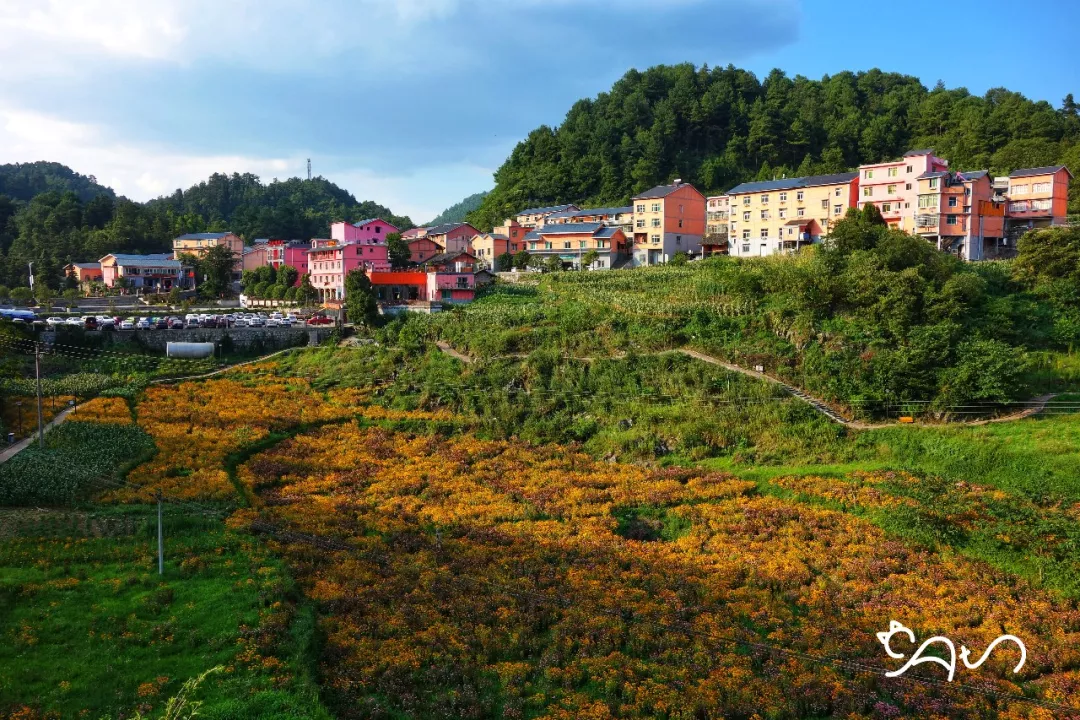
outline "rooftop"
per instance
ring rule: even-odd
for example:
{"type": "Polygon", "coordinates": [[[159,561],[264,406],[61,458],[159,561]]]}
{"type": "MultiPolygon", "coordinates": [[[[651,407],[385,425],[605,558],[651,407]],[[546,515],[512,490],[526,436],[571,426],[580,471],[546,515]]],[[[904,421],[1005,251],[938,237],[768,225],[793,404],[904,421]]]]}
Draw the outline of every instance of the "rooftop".
{"type": "Polygon", "coordinates": [[[677,182],[670,184],[657,186],[634,196],[632,200],[643,199],[650,199],[666,197],[677,190],[687,186],[692,187],[689,183],[681,182],[677,182]]]}
{"type": "Polygon", "coordinates": [[[593,234],[604,226],[599,223],[566,223],[564,224],[548,225],[538,228],[537,232],[542,235],[581,234],[593,234]]]}
{"type": "Polygon", "coordinates": [[[1018,169],[1010,173],[1009,177],[1027,177],[1032,176],[1053,174],[1063,169],[1067,170],[1071,178],[1072,174],[1065,165],[1058,165],[1054,166],[1050,166],[1031,168],[1018,169]]]}
{"type": "Polygon", "coordinates": [[[932,154],[934,152],[933,149],[917,149],[915,150],[910,150],[904,153],[903,157],[912,157],[928,155],[932,154]]]}
{"type": "Polygon", "coordinates": [[[553,206],[533,208],[520,211],[516,216],[526,215],[547,214],[566,211],[577,207],[576,205],[570,204],[562,204],[553,206]]]}
{"type": "Polygon", "coordinates": [[[965,181],[969,181],[976,180],[988,175],[988,170],[977,170],[979,171],[958,172],[959,177],[965,181]]]}
{"type": "Polygon", "coordinates": [[[196,233],[186,234],[178,237],[176,240],[216,240],[235,234],[231,232],[219,232],[215,233],[196,233]]]}
{"type": "Polygon", "coordinates": [[[616,207],[594,208],[575,210],[571,210],[555,213],[548,216],[547,220],[576,218],[577,217],[587,217],[599,215],[608,215],[629,214],[633,212],[632,206],[616,207]]]}
{"type": "Polygon", "coordinates": [[[427,235],[437,235],[446,234],[461,227],[466,226],[472,227],[469,223],[461,222],[455,222],[451,223],[444,223],[434,227],[428,228],[427,235]]]}
{"type": "Polygon", "coordinates": [[[796,189],[846,183],[850,183],[858,177],[858,172],[841,173],[774,180],[743,183],[728,191],[728,195],[796,189]]]}
{"type": "Polygon", "coordinates": [[[100,262],[95,262],[93,263],[72,263],[73,266],[82,269],[89,270],[102,268],[100,262]]]}
{"type": "Polygon", "coordinates": [[[455,262],[458,258],[465,257],[475,260],[476,258],[471,253],[463,252],[453,252],[441,253],[433,256],[422,262],[420,266],[437,265],[455,262]]]}
{"type": "Polygon", "coordinates": [[[159,267],[179,270],[182,267],[180,261],[173,259],[171,253],[165,254],[140,255],[130,254],[111,254],[118,266],[139,267],[159,267]]]}

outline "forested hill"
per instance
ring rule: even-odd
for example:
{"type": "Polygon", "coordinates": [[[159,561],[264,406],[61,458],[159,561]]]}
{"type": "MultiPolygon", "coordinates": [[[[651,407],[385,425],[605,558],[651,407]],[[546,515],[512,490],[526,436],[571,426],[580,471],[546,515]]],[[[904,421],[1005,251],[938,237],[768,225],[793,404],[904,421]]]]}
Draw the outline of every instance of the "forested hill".
{"type": "MultiPolygon", "coordinates": [[[[610,91],[575,103],[558,129],[542,126],[529,133],[495,174],[496,186],[470,220],[484,230],[525,206],[572,202],[591,205],[623,204],[634,193],[680,176],[707,193],[719,193],[747,180],[845,171],[859,164],[894,158],[913,148],[932,148],[956,169],[987,169],[1002,174],[1017,168],[1062,163],[1080,169],[1080,114],[1070,94],[1057,109],[1045,101],[1035,102],[1007,89],[992,89],[982,97],[939,84],[929,91],[918,78],[875,70],[843,73],[814,80],[773,70],[762,82],[750,72],[733,67],[711,68],[684,64],[629,71],[610,91]]],[[[1080,212],[1080,185],[1073,190],[1073,212],[1080,212]]]]}
{"type": "Polygon", "coordinates": [[[115,197],[114,191],[110,188],[98,184],[95,177],[82,175],[64,165],[54,162],[41,161],[37,162],[0,165],[0,195],[13,200],[28,202],[35,196],[50,191],[64,192],[69,191],[74,192],[81,201],[88,201],[99,195],[115,197]]]}
{"type": "Polygon", "coordinates": [[[473,212],[480,208],[484,199],[488,195],[488,191],[476,193],[467,197],[458,203],[448,208],[441,213],[426,225],[433,226],[445,223],[458,222],[464,222],[468,214],[473,212]]]}
{"type": "MultiPolygon", "coordinates": [[[[97,194],[82,194],[77,185],[63,186],[50,179],[44,186],[23,183],[17,187],[44,187],[44,191],[13,197],[0,192],[0,284],[15,287],[27,286],[26,264],[33,260],[40,279],[58,288],[62,267],[69,262],[95,261],[107,253],[142,253],[170,251],[172,239],[183,233],[232,230],[250,242],[259,237],[301,238],[328,237],[330,223],[338,220],[357,221],[378,216],[404,229],[414,226],[409,218],[394,215],[390,210],[374,202],[357,200],[353,195],[320,176],[309,181],[296,178],[263,184],[255,174],[216,174],[200,184],[144,204],[116,196],[107,187],[97,194]]],[[[72,177],[92,181],[59,164],[49,178],[72,177]]]]}

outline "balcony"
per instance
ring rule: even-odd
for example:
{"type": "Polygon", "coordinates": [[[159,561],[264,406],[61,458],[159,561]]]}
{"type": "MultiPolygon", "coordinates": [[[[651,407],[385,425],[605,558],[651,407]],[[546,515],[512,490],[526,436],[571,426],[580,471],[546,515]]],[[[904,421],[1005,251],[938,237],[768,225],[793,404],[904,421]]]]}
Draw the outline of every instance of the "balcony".
{"type": "Polygon", "coordinates": [[[915,216],[915,223],[917,228],[936,228],[939,222],[937,214],[920,214],[915,216]]]}

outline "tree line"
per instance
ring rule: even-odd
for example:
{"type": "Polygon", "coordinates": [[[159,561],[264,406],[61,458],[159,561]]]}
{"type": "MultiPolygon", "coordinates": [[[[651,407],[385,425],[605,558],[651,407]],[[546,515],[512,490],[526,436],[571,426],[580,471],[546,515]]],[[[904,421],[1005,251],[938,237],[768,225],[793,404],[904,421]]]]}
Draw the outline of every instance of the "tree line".
{"type": "MultiPolygon", "coordinates": [[[[535,128],[515,149],[495,174],[496,186],[468,220],[485,231],[527,206],[571,202],[585,206],[626,204],[634,193],[679,177],[707,193],[721,193],[744,181],[848,171],[860,164],[892,159],[913,148],[932,148],[956,169],[985,169],[1003,175],[1017,168],[1061,164],[1080,169],[1080,113],[1071,93],[1058,108],[999,87],[976,97],[963,88],[947,89],[941,82],[929,90],[916,77],[877,70],[841,73],[815,80],[774,70],[762,81],[747,70],[682,64],[630,71],[607,92],[573,104],[561,126],[535,128]]],[[[1080,183],[1071,192],[1071,212],[1080,212],[1080,183]]]]}

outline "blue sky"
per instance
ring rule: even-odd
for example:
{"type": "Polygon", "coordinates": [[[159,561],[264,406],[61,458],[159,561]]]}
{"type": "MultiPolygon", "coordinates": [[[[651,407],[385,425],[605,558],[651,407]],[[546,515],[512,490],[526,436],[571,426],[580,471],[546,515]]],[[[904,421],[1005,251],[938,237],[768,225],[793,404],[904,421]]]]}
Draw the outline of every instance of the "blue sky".
{"type": "Polygon", "coordinates": [[[979,1],[875,3],[840,0],[4,0],[0,5],[0,163],[45,159],[63,162],[140,201],[187,186],[215,172],[251,171],[266,179],[304,174],[306,158],[311,157],[315,172],[420,223],[468,194],[492,187],[491,175],[526,132],[543,123],[558,124],[574,100],[604,91],[629,68],[685,61],[743,66],[762,76],[774,67],[817,79],[827,73],[878,67],[981,92],[1001,85],[1057,106],[1068,91],[1080,95],[1080,63],[1070,60],[1068,48],[1080,19],[1080,3],[1073,0],[979,1]]]}

